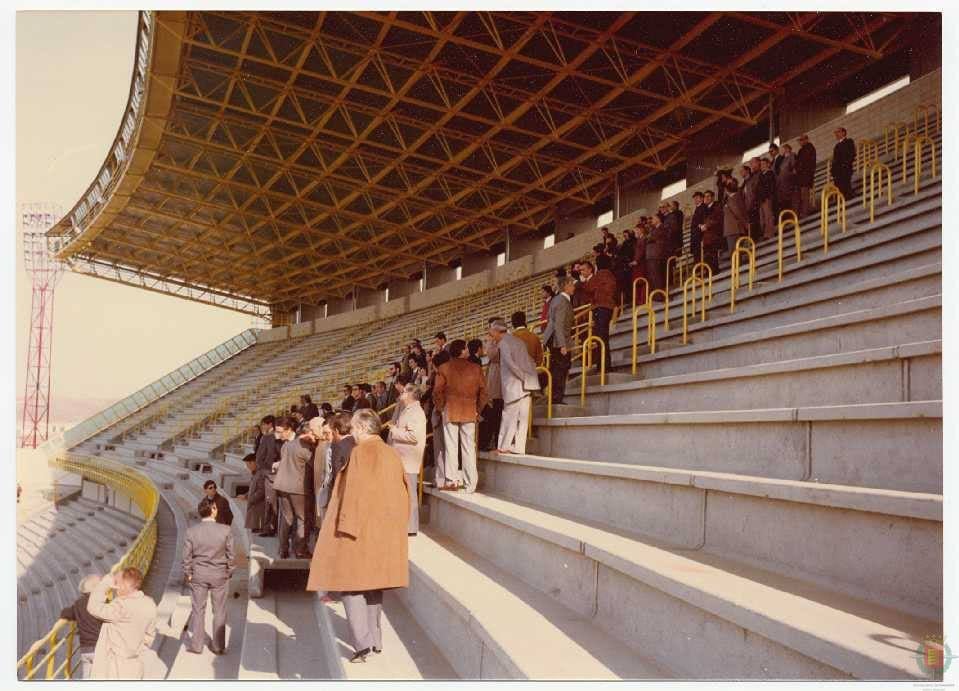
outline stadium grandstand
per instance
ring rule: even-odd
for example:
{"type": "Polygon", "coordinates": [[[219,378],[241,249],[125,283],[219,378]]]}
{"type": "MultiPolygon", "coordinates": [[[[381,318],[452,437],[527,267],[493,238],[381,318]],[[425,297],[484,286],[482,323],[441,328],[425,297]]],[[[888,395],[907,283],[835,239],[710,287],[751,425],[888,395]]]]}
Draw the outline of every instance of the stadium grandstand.
{"type": "MultiPolygon", "coordinates": [[[[17,520],[18,676],[22,679],[78,679],[91,656],[93,676],[179,679],[940,680],[950,657],[943,640],[942,298],[942,97],[941,14],[875,12],[304,12],[196,11],[140,11],[129,96],[113,146],[83,196],[46,232],[51,249],[68,270],[269,319],[272,329],[249,329],[47,442],[43,449],[52,466],[83,478],[76,491],[17,520]],[[407,528],[404,587],[313,587],[350,563],[347,552],[327,549],[351,534],[346,500],[361,482],[380,426],[393,447],[404,414],[423,407],[426,422],[400,504],[411,499],[419,520],[407,528]],[[146,576],[140,588],[157,610],[129,653],[144,664],[130,673],[109,655],[103,627],[93,653],[74,605],[90,576],[112,574],[122,608],[130,566],[146,576]],[[198,531],[230,514],[231,565],[217,600],[196,618],[198,531]],[[513,416],[507,326],[511,318],[545,348],[524,394],[516,444],[502,431],[513,416]],[[319,448],[340,449],[339,410],[350,411],[358,443],[333,482],[327,512],[318,512],[311,493],[336,467],[319,448]],[[454,398],[477,369],[453,369],[468,341],[479,341],[478,424],[454,421],[454,398]],[[314,440],[303,492],[281,490],[281,475],[314,440]],[[258,517],[248,514],[261,473],[276,486],[258,517]],[[380,634],[359,632],[356,598],[375,610],[380,634]],[[278,466],[262,451],[285,438],[278,466]],[[288,516],[304,536],[286,543],[288,516]],[[204,625],[212,641],[196,650],[204,625]]],[[[403,526],[383,521],[353,543],[384,541],[403,526]]]]}

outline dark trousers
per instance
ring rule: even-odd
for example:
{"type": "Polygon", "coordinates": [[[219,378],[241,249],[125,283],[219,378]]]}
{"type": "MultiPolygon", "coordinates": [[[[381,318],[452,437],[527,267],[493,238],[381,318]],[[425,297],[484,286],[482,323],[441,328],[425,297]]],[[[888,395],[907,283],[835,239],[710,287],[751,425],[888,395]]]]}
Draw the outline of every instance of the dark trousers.
{"type": "Polygon", "coordinates": [[[646,275],[650,285],[651,290],[663,289],[665,285],[665,259],[659,258],[646,258],[646,275]]]}
{"type": "Polygon", "coordinates": [[[549,368],[552,378],[552,397],[553,403],[563,403],[565,392],[567,375],[571,366],[571,360],[569,352],[563,356],[559,347],[550,346],[550,363],[549,368]]]}
{"type": "Polygon", "coordinates": [[[289,554],[289,543],[293,531],[293,553],[302,553],[306,551],[305,526],[305,498],[303,494],[294,494],[277,491],[280,516],[278,530],[279,554],[282,559],[289,554]],[[297,526],[294,533],[293,529],[294,523],[297,526]]]}
{"type": "Polygon", "coordinates": [[[201,652],[205,641],[205,612],[208,595],[211,599],[213,612],[213,627],[211,649],[217,651],[225,650],[226,643],[227,596],[229,587],[229,579],[225,574],[213,575],[205,574],[201,571],[194,574],[190,582],[192,608],[189,622],[190,634],[189,648],[196,652],[201,652]]]}
{"type": "MultiPolygon", "coordinates": [[[[598,336],[606,346],[604,354],[605,366],[606,373],[611,370],[611,359],[609,339],[609,333],[612,314],[612,310],[604,307],[597,307],[593,309],[593,335],[598,336]]],[[[595,352],[598,346],[592,350],[594,350],[591,361],[598,371],[599,367],[599,353],[595,352]]]]}
{"type": "Polygon", "coordinates": [[[498,432],[500,427],[504,403],[503,398],[493,398],[484,408],[481,414],[483,419],[479,425],[479,434],[478,445],[481,450],[490,450],[496,448],[498,432]]]}
{"type": "Polygon", "coordinates": [[[853,174],[851,170],[849,171],[836,171],[834,174],[834,183],[839,189],[848,204],[852,198],[853,192],[851,179],[853,174]]]}

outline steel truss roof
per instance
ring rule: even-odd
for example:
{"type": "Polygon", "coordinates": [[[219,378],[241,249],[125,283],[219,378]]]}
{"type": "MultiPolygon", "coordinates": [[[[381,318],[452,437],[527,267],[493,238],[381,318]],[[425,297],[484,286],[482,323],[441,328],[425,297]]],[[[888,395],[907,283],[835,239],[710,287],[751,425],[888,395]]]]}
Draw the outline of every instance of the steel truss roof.
{"type": "Polygon", "coordinates": [[[592,205],[610,194],[615,174],[628,183],[662,173],[683,161],[690,137],[716,126],[756,126],[768,112],[770,98],[842,54],[844,70],[855,70],[885,55],[903,28],[901,16],[883,13],[271,12],[143,12],[130,105],[112,154],[86,196],[50,233],[66,241],[59,255],[81,271],[258,314],[345,296],[354,286],[376,288],[393,279],[406,279],[429,265],[446,265],[467,253],[492,251],[502,243],[507,228],[514,237],[535,232],[563,209],[592,205]]]}

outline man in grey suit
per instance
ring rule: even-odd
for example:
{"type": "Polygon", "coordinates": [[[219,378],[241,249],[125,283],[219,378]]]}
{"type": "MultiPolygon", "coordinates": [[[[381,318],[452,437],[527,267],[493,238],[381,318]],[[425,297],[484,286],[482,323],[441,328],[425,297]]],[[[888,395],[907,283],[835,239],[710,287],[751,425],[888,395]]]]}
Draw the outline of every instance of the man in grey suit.
{"type": "Polygon", "coordinates": [[[188,528],[184,542],[182,562],[184,575],[191,589],[192,609],[189,624],[191,634],[187,650],[196,654],[201,653],[205,639],[205,611],[208,594],[212,602],[213,616],[213,633],[210,649],[217,655],[224,654],[226,646],[227,597],[230,579],[234,570],[234,544],[231,527],[216,522],[217,510],[216,503],[208,498],[204,498],[197,508],[202,521],[188,528]]]}
{"type": "Polygon", "coordinates": [[[301,443],[300,439],[296,435],[296,424],[291,418],[285,417],[276,421],[276,433],[279,438],[285,440],[273,485],[279,504],[278,532],[279,550],[279,558],[284,559],[289,557],[290,533],[296,525],[293,537],[293,550],[296,558],[309,558],[305,527],[305,479],[306,465],[312,457],[312,451],[301,443]]]}
{"type": "Polygon", "coordinates": [[[526,442],[532,397],[532,392],[540,388],[535,364],[524,341],[514,335],[507,333],[506,323],[501,320],[495,320],[490,326],[490,337],[498,344],[500,356],[501,389],[504,403],[503,413],[500,425],[497,452],[502,453],[525,454],[526,442]]]}
{"type": "Polygon", "coordinates": [[[572,296],[576,288],[576,280],[570,276],[565,276],[560,281],[560,291],[550,302],[548,313],[548,322],[543,334],[543,341],[549,347],[550,355],[549,367],[552,379],[552,401],[556,404],[563,403],[568,372],[571,365],[572,335],[573,319],[572,296]]]}

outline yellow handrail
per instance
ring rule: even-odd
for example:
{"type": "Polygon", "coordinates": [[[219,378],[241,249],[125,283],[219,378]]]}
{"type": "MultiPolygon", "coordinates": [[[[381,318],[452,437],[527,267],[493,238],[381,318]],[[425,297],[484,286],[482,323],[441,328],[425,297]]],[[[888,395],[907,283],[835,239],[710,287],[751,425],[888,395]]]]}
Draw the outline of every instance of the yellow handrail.
{"type": "Polygon", "coordinates": [[[682,257],[675,255],[671,255],[667,260],[666,266],[665,287],[665,291],[668,295],[669,291],[671,271],[670,268],[671,262],[675,262],[675,265],[679,266],[679,263],[682,257]]]}
{"type": "Polygon", "coordinates": [[[656,339],[656,323],[655,312],[649,302],[643,305],[635,306],[632,311],[632,374],[635,376],[637,372],[638,348],[638,315],[641,310],[647,312],[647,340],[650,354],[655,353],[656,339]]]}
{"type": "Polygon", "coordinates": [[[669,297],[667,292],[663,289],[654,289],[648,293],[647,304],[651,306],[653,305],[653,299],[661,295],[663,297],[664,305],[664,332],[669,332],[669,297]]]}
{"type": "MultiPolygon", "coordinates": [[[[159,501],[159,494],[151,480],[137,470],[107,459],[70,454],[51,461],[52,465],[110,487],[131,499],[145,516],[144,525],[130,547],[110,569],[111,574],[129,566],[135,566],[145,575],[149,570],[157,540],[157,527],[156,514],[159,501]]],[[[45,679],[71,678],[77,665],[73,664],[73,657],[78,648],[75,644],[76,628],[75,623],[59,618],[48,633],[34,643],[17,663],[18,675],[22,680],[33,680],[44,665],[46,670],[45,679]],[[65,644],[66,648],[63,661],[57,664],[57,653],[65,644]],[[62,639],[57,635],[66,627],[67,631],[62,639]],[[45,651],[43,657],[38,661],[36,656],[45,651]]]]}
{"type": "MultiPolygon", "coordinates": [[[[600,346],[600,386],[605,386],[605,364],[606,344],[600,337],[591,335],[583,342],[582,349],[582,362],[587,363],[587,352],[590,347],[591,342],[596,341],[600,346]]],[[[586,365],[581,368],[581,407],[585,407],[586,387],[588,372],[586,365]]]]}
{"type": "Polygon", "coordinates": [[[929,103],[922,103],[916,106],[914,110],[914,130],[918,135],[919,129],[919,115],[922,114],[923,118],[923,135],[928,136],[929,132],[929,117],[930,111],[933,115],[932,122],[937,132],[940,131],[940,111],[937,103],[931,102],[929,103]]]}
{"type": "Polygon", "coordinates": [[[713,290],[712,292],[713,273],[712,269],[706,262],[700,262],[692,267],[691,275],[703,279],[708,287],[706,295],[707,295],[707,304],[711,306],[713,290]]]}
{"type": "MultiPolygon", "coordinates": [[[[828,254],[829,244],[829,212],[830,202],[834,197],[836,201],[836,220],[844,234],[846,231],[846,201],[841,191],[834,185],[830,183],[823,188],[821,195],[820,222],[820,232],[823,239],[823,244],[824,254],[828,254]]],[[[799,232],[797,225],[797,239],[799,232]]]]}
{"type": "Polygon", "coordinates": [[[751,238],[743,236],[737,240],[732,257],[730,296],[730,313],[733,313],[735,309],[735,300],[736,292],[740,284],[740,255],[744,253],[746,256],[748,264],[748,287],[751,292],[753,288],[753,283],[756,272],[755,244],[751,238]]]}
{"type": "Polygon", "coordinates": [[[903,131],[904,138],[909,132],[909,128],[907,124],[898,122],[893,122],[886,125],[884,132],[884,154],[888,155],[890,152],[890,140],[892,140],[893,145],[891,152],[894,156],[898,157],[900,148],[900,131],[903,131]]]}
{"type": "MultiPolygon", "coordinates": [[[[893,205],[893,175],[890,168],[886,165],[877,161],[870,167],[869,172],[868,195],[869,201],[870,223],[874,223],[875,202],[877,196],[882,197],[883,193],[883,186],[884,180],[887,194],[887,206],[893,205]]],[[[864,191],[867,186],[864,184],[864,191]]]]}
{"type": "MultiPolygon", "coordinates": [[[[922,175],[923,168],[922,157],[925,143],[928,143],[931,151],[931,179],[935,180],[937,176],[936,149],[936,143],[930,138],[923,135],[918,135],[911,138],[913,145],[913,164],[914,186],[914,195],[917,195],[919,191],[919,185],[922,175]]],[[[907,166],[908,154],[904,151],[902,167],[903,183],[907,178],[907,166]]]]}
{"type": "Polygon", "coordinates": [[[634,309],[637,305],[637,283],[642,282],[644,286],[644,293],[646,297],[645,303],[649,301],[648,299],[650,288],[648,280],[643,277],[637,277],[632,282],[632,302],[631,304],[634,309]]]}
{"type": "Polygon", "coordinates": [[[860,172],[864,173],[868,166],[875,161],[879,159],[879,146],[877,140],[864,139],[859,142],[857,148],[857,161],[860,172]]]}
{"type": "Polygon", "coordinates": [[[696,310],[696,297],[695,292],[697,283],[701,286],[702,294],[702,309],[700,321],[705,321],[706,305],[706,282],[700,277],[696,275],[692,275],[686,281],[683,286],[683,344],[688,344],[688,327],[687,298],[688,292],[691,288],[692,306],[692,315],[695,316],[696,310]]]}
{"type": "Polygon", "coordinates": [[[780,212],[778,223],[778,243],[777,248],[778,270],[778,281],[782,281],[784,258],[784,232],[787,227],[792,226],[794,230],[794,241],[796,246],[797,262],[801,261],[801,231],[797,215],[793,210],[784,210],[780,212]]]}

